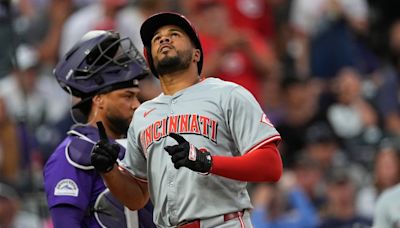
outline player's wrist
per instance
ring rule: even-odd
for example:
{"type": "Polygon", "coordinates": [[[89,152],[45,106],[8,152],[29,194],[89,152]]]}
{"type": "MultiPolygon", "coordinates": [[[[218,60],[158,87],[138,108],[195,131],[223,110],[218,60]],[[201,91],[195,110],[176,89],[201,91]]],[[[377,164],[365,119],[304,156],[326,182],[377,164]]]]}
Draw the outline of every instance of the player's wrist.
{"type": "Polygon", "coordinates": [[[113,171],[117,169],[118,169],[118,165],[119,164],[115,163],[114,164],[104,171],[99,171],[100,173],[107,176],[108,175],[112,175],[113,171]]]}
{"type": "Polygon", "coordinates": [[[209,166],[210,166],[208,173],[213,173],[214,169],[214,161],[213,163],[214,159],[214,156],[211,156],[210,154],[210,162],[209,166]]]}
{"type": "Polygon", "coordinates": [[[107,167],[106,168],[103,172],[104,173],[108,173],[113,170],[116,164],[115,161],[113,164],[107,167]]]}
{"type": "Polygon", "coordinates": [[[200,169],[199,167],[199,172],[203,174],[209,174],[212,167],[212,157],[210,153],[211,152],[203,152],[197,149],[197,152],[199,156],[199,161],[201,165],[200,169]]]}
{"type": "Polygon", "coordinates": [[[212,167],[212,157],[210,153],[208,151],[208,153],[205,157],[205,168],[207,171],[207,173],[209,173],[212,167]]]}

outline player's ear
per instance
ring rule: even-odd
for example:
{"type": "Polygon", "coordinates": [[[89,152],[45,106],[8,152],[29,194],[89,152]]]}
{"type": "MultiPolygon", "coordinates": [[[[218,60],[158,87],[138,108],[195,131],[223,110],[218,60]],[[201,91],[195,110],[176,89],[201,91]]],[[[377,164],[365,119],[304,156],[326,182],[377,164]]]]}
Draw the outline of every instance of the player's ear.
{"type": "Polygon", "coordinates": [[[197,63],[198,62],[200,61],[201,54],[200,49],[194,49],[193,54],[193,61],[197,63]]]}
{"type": "Polygon", "coordinates": [[[102,107],[104,102],[104,96],[101,95],[103,94],[97,94],[99,95],[95,95],[92,99],[93,104],[94,104],[99,107],[102,107]]]}

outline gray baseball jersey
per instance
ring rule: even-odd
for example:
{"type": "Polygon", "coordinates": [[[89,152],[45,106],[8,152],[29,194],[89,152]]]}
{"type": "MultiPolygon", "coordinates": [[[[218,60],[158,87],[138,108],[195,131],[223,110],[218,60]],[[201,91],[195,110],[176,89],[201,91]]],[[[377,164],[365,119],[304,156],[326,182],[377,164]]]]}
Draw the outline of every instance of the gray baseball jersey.
{"type": "Polygon", "coordinates": [[[374,228],[382,228],[386,227],[395,228],[400,228],[400,184],[399,184],[389,189],[382,193],[382,194],[378,199],[374,214],[374,218],[373,225],[374,228]]]}
{"type": "Polygon", "coordinates": [[[136,111],[128,133],[128,139],[127,156],[125,161],[135,176],[149,181],[150,196],[155,206],[154,213],[155,223],[163,227],[174,226],[180,222],[212,217],[252,207],[246,187],[247,183],[211,174],[207,175],[192,171],[186,168],[175,169],[168,153],[164,150],[165,146],[178,144],[175,140],[168,136],[169,132],[177,132],[197,148],[209,151],[212,155],[227,156],[240,156],[253,150],[267,143],[280,140],[280,135],[272,125],[251,93],[239,85],[214,78],[208,78],[171,96],[162,94],[154,99],[143,103],[136,111]]]}

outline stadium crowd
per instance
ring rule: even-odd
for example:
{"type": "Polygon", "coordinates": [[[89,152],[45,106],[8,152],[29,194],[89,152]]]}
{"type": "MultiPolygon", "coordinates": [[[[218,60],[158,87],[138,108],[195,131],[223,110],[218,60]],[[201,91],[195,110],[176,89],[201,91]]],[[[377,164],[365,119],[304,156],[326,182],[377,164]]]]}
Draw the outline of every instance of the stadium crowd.
{"type": "MultiPolygon", "coordinates": [[[[73,123],[70,110],[74,102],[57,84],[52,72],[58,60],[82,35],[91,30],[114,30],[130,38],[139,50],[143,49],[139,34],[140,25],[149,16],[156,12],[173,10],[185,14],[196,26],[203,46],[204,56],[203,77],[214,76],[240,84],[251,91],[283,138],[279,146],[284,164],[284,174],[277,184],[248,184],[253,203],[252,220],[255,227],[354,227],[371,227],[378,197],[386,190],[400,183],[400,29],[399,2],[395,0],[380,1],[368,0],[138,0],[7,0],[0,2],[0,227],[52,227],[44,195],[42,169],[46,161],[73,123]]],[[[154,76],[141,80],[141,101],[149,100],[160,93],[159,83],[154,76]]]]}

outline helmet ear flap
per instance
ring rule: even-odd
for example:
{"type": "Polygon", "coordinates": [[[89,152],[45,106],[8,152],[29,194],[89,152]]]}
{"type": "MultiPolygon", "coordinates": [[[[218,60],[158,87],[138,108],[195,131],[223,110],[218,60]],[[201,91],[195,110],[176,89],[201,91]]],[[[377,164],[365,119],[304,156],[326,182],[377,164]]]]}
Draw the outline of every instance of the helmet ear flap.
{"type": "Polygon", "coordinates": [[[143,50],[143,54],[146,60],[147,64],[149,64],[148,56],[148,52],[146,47],[144,47],[143,50]]]}
{"type": "Polygon", "coordinates": [[[159,77],[155,69],[151,55],[151,48],[145,46],[143,52],[143,54],[147,63],[147,64],[149,67],[154,76],[159,77]]]}

